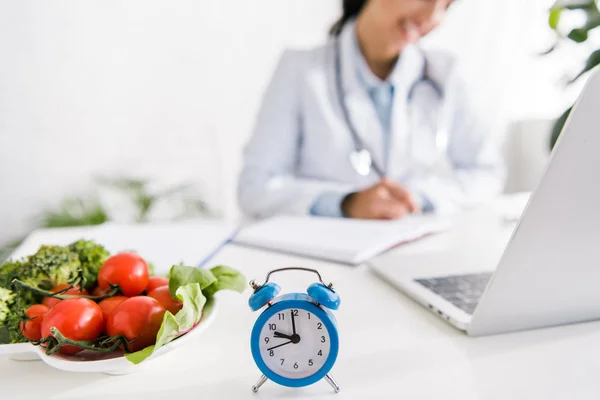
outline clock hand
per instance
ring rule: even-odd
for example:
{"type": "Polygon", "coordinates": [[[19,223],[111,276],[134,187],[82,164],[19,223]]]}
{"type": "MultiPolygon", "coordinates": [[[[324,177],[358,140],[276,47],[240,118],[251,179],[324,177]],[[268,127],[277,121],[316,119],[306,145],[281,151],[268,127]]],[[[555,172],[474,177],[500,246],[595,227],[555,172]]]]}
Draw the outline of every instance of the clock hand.
{"type": "Polygon", "coordinates": [[[295,324],[294,313],[292,309],[291,312],[292,323],[293,331],[293,335],[296,335],[296,329],[295,324]]]}
{"type": "Polygon", "coordinates": [[[290,340],[292,340],[292,336],[290,335],[286,335],[282,333],[278,332],[274,332],[274,337],[277,338],[284,338],[290,340]]]}
{"type": "Polygon", "coordinates": [[[292,341],[292,343],[296,344],[300,342],[301,337],[297,334],[296,333],[292,335],[286,335],[279,332],[275,332],[274,335],[275,338],[284,338],[292,341]]]}
{"type": "Polygon", "coordinates": [[[267,349],[267,351],[270,351],[279,347],[284,346],[288,344],[292,343],[291,339],[290,341],[278,345],[267,349]]]}

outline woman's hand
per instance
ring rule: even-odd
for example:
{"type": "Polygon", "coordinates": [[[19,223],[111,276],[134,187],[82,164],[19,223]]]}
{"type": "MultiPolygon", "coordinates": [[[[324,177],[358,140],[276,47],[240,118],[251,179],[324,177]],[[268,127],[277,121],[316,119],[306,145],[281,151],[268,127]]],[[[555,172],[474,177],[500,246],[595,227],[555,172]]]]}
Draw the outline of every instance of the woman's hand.
{"type": "Polygon", "coordinates": [[[362,191],[353,193],[347,196],[343,201],[341,207],[345,216],[353,218],[368,219],[398,219],[412,213],[416,213],[420,212],[419,207],[409,192],[403,187],[397,183],[384,178],[380,183],[362,191]]]}

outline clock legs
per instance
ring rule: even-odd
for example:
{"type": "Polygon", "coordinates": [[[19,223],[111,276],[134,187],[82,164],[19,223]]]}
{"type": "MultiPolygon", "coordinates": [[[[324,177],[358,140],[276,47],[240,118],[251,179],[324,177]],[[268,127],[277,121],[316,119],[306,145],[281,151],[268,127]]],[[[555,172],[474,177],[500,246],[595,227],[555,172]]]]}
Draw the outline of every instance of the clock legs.
{"type": "Polygon", "coordinates": [[[255,393],[257,393],[260,387],[267,381],[267,377],[265,375],[261,375],[261,376],[257,382],[253,387],[252,385],[252,391],[255,393]]]}
{"type": "Polygon", "coordinates": [[[327,374],[324,379],[332,386],[336,394],[340,392],[340,388],[336,381],[334,379],[330,374],[327,374]]]}
{"type": "MultiPolygon", "coordinates": [[[[333,377],[329,374],[327,374],[324,379],[331,385],[335,392],[335,393],[339,393],[341,389],[333,377]]],[[[252,386],[252,392],[257,393],[260,387],[267,381],[267,377],[263,374],[254,386],[252,386]]]]}

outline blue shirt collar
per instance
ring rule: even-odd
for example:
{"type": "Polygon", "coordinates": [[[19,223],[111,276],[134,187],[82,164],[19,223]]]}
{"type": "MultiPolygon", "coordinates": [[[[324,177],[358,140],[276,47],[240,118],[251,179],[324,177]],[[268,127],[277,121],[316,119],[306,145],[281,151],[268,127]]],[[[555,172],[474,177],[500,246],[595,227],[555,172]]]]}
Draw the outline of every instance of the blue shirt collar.
{"type": "Polygon", "coordinates": [[[359,82],[368,90],[376,89],[384,86],[391,85],[397,90],[399,89],[407,92],[416,82],[422,78],[424,61],[422,53],[416,45],[411,45],[404,49],[401,54],[392,71],[386,80],[382,80],[373,73],[369,67],[360,49],[356,32],[355,21],[353,20],[348,22],[345,28],[351,30],[352,46],[352,58],[355,60],[356,72],[359,82]]]}

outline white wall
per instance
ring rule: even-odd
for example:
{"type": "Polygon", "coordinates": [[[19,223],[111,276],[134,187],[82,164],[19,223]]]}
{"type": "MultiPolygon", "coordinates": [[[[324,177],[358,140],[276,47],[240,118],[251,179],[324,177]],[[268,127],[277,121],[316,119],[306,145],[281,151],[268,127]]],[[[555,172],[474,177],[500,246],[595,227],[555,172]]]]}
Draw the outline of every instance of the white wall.
{"type": "MultiPolygon", "coordinates": [[[[0,0],[0,242],[29,229],[31,218],[43,208],[55,205],[64,196],[89,191],[92,175],[131,173],[164,182],[195,181],[202,185],[206,198],[220,208],[225,218],[236,218],[235,180],[240,164],[239,153],[250,131],[260,95],[284,46],[313,46],[325,40],[327,28],[340,11],[338,0],[170,0],[38,0],[0,0]]],[[[546,36],[545,13],[549,0],[461,0],[455,4],[444,27],[428,41],[430,45],[446,47],[460,55],[468,79],[493,120],[496,130],[501,132],[509,119],[562,105],[529,102],[537,96],[524,89],[543,87],[548,81],[531,86],[536,69],[531,67],[530,49],[544,46],[546,36]],[[526,29],[536,32],[524,41],[526,29]],[[530,67],[523,76],[523,65],[530,67]]],[[[544,68],[556,72],[556,66],[544,64],[544,68]]],[[[544,90],[542,100],[553,98],[544,90]]]]}
{"type": "Polygon", "coordinates": [[[229,217],[235,213],[233,180],[239,166],[238,153],[248,133],[262,89],[285,45],[311,46],[324,40],[328,26],[338,11],[337,3],[318,0],[212,0],[46,1],[0,0],[0,241],[26,230],[32,216],[42,208],[52,206],[65,195],[88,191],[92,174],[131,173],[165,181],[192,180],[203,185],[207,198],[229,217]]]}
{"type": "MultiPolygon", "coordinates": [[[[451,9],[449,19],[426,41],[431,45],[447,49],[458,55],[462,69],[488,118],[492,120],[496,128],[504,129],[513,121],[533,119],[552,119],[558,117],[576,99],[584,80],[566,88],[564,79],[574,76],[583,66],[588,54],[600,44],[597,39],[578,45],[563,42],[558,51],[546,56],[539,55],[554,42],[556,36],[548,26],[548,10],[555,0],[457,0],[451,9]]],[[[571,14],[569,18],[563,18],[567,29],[579,23],[577,15],[571,14]]]]}

